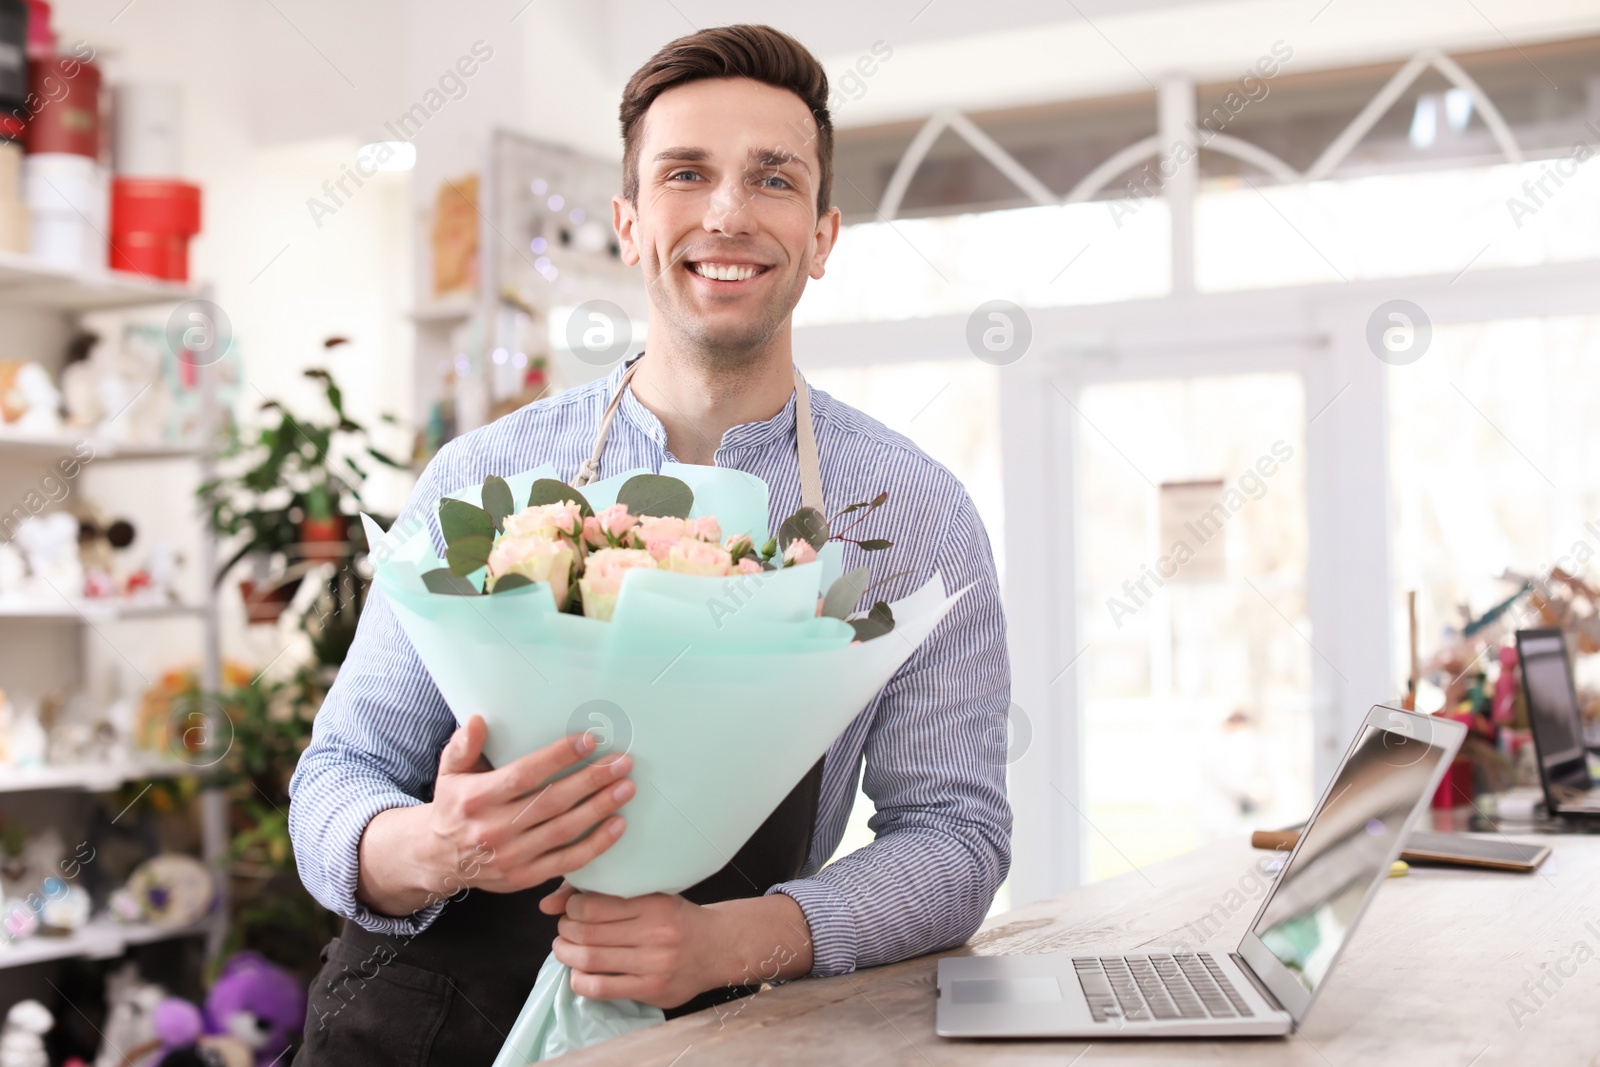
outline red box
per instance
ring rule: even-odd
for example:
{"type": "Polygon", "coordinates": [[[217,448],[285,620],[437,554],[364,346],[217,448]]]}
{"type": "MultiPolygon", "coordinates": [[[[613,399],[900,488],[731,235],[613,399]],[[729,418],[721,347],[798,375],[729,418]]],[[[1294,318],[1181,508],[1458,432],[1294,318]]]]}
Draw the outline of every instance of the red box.
{"type": "Polygon", "coordinates": [[[114,177],[112,182],[110,223],[113,236],[133,233],[193,235],[201,230],[201,190],[197,185],[173,179],[114,177]]]}
{"type": "Polygon", "coordinates": [[[149,278],[184,282],[188,280],[187,247],[189,238],[180,234],[156,233],[125,233],[113,235],[109,243],[109,265],[111,269],[139,274],[149,278]]]}
{"type": "Polygon", "coordinates": [[[56,55],[30,63],[29,79],[31,99],[38,102],[38,111],[29,117],[26,139],[27,151],[37,153],[68,153],[98,159],[100,146],[100,99],[101,77],[99,70],[92,64],[71,55],[56,55]]]}

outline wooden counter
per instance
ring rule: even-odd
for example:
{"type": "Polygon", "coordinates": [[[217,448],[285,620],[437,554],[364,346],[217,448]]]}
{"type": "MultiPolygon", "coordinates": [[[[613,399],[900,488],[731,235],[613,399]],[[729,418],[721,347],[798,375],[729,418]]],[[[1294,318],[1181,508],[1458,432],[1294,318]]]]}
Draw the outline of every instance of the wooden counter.
{"type": "MultiPolygon", "coordinates": [[[[564,1057],[564,1065],[626,1064],[630,1067],[691,1067],[762,1064],[885,1065],[1085,1064],[1305,1064],[1313,1067],[1538,1065],[1542,1067],[1600,1063],[1600,837],[1539,837],[1555,849],[1538,873],[1526,875],[1419,867],[1384,884],[1300,1032],[1286,1039],[1045,1041],[948,1041],[933,1034],[937,954],[824,980],[803,980],[763,991],[742,1003],[690,1016],[564,1057]],[[1522,984],[1555,966],[1572,976],[1545,982],[1552,995],[1530,998],[1522,984]],[[1530,1011],[1515,1017],[1513,997],[1530,1011]]],[[[993,917],[965,947],[941,955],[1025,953],[1093,944],[1134,949],[1157,944],[1232,948],[1262,897],[1249,876],[1260,856],[1241,838],[993,917]]]]}

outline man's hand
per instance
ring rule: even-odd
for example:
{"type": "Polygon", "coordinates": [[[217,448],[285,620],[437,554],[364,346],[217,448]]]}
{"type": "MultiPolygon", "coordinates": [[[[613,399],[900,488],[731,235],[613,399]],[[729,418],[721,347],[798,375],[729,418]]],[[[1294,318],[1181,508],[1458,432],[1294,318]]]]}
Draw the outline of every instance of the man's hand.
{"type": "Polygon", "coordinates": [[[632,767],[628,756],[597,762],[554,781],[554,776],[580,762],[595,746],[588,733],[568,737],[492,771],[481,756],[488,728],[478,715],[457,731],[441,754],[433,801],[422,805],[385,810],[371,820],[360,842],[357,896],[370,907],[388,915],[406,915],[468,888],[507,893],[529,888],[578,869],[609,848],[623,832],[624,820],[615,814],[634,794],[634,784],[624,777],[632,767]]]}
{"type": "Polygon", "coordinates": [[[552,951],[558,961],[570,967],[573,992],[596,999],[632,999],[663,1008],[675,1007],[709,989],[799,977],[812,970],[810,929],[797,903],[783,894],[698,906],[678,895],[654,894],[627,899],[596,893],[580,893],[567,883],[540,902],[543,912],[562,915],[552,951]]]}

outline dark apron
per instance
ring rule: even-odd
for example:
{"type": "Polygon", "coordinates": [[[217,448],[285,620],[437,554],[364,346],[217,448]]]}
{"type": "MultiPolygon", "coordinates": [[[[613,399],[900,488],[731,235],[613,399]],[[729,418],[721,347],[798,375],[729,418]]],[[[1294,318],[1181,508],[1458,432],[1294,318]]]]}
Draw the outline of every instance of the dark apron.
{"type": "MultiPolygon", "coordinates": [[[[557,934],[558,917],[541,913],[537,902],[560,885],[557,879],[541,886],[507,895],[474,890],[448,902],[434,923],[417,936],[375,934],[347,921],[342,933],[322,953],[324,966],[311,985],[304,1044],[293,1062],[294,1067],[470,1067],[491,1065],[525,1002],[557,934]]],[[[820,760],[724,868],[681,894],[697,905],[757,896],[773,885],[798,877],[810,852],[824,763],[820,760]]],[[[759,985],[712,989],[665,1013],[670,1019],[753,994],[759,985]]]]}

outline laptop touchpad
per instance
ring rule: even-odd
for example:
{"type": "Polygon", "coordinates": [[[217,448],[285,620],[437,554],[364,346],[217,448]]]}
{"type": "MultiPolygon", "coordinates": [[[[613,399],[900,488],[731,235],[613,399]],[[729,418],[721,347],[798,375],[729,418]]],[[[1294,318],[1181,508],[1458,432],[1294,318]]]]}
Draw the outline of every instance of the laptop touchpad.
{"type": "Polygon", "coordinates": [[[954,1004],[1036,1003],[1058,1001],[1063,998],[1056,978],[1052,976],[1006,979],[965,979],[952,981],[951,997],[954,1004]]]}

